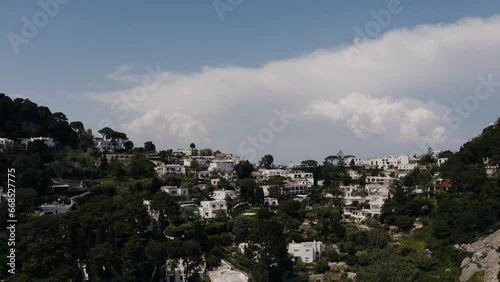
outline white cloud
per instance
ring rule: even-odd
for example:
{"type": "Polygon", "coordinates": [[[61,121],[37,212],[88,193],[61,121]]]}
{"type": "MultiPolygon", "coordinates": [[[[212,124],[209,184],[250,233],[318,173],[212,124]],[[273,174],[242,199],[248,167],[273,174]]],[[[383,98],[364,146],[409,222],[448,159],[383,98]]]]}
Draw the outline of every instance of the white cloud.
{"type": "Polygon", "coordinates": [[[120,125],[120,129],[135,137],[146,133],[149,138],[148,141],[164,141],[164,138],[168,138],[180,145],[185,145],[194,142],[201,142],[205,145],[209,144],[210,140],[207,136],[207,131],[202,122],[184,114],[177,112],[170,115],[165,114],[159,109],[155,109],[128,123],[123,123],[120,125]]]}
{"type": "Polygon", "coordinates": [[[170,134],[181,138],[181,140],[188,142],[198,142],[202,141],[205,144],[209,143],[209,138],[206,137],[207,131],[204,125],[199,121],[191,117],[181,113],[176,112],[168,116],[167,121],[169,122],[169,126],[170,134]]]}
{"type": "MultiPolygon", "coordinates": [[[[409,98],[395,99],[389,96],[377,98],[357,93],[352,93],[336,102],[324,101],[312,102],[305,114],[318,115],[326,118],[338,125],[345,125],[352,130],[354,134],[362,138],[366,138],[372,135],[379,135],[391,142],[405,142],[417,140],[421,140],[428,141],[433,139],[433,135],[437,132],[445,134],[441,113],[447,108],[438,105],[434,102],[426,104],[421,101],[409,98]]],[[[443,142],[440,138],[436,143],[443,142]]]]}
{"type": "MultiPolygon", "coordinates": [[[[125,129],[135,130],[131,137],[142,140],[154,138],[161,129],[165,136],[162,146],[169,147],[171,140],[196,139],[221,149],[235,152],[238,144],[250,134],[256,134],[261,126],[267,125],[272,115],[271,108],[285,106],[299,118],[286,129],[293,132],[279,133],[289,137],[281,142],[277,133],[274,143],[267,145],[266,149],[283,155],[310,141],[312,136],[303,136],[304,129],[335,135],[324,131],[324,122],[347,128],[358,137],[383,136],[382,140],[370,139],[370,145],[391,150],[394,145],[393,141],[409,143],[428,140],[436,132],[453,135],[441,119],[440,114],[446,106],[463,101],[464,97],[473,93],[479,75],[493,74],[498,81],[500,73],[498,46],[500,46],[500,16],[495,16],[487,19],[467,18],[451,24],[421,25],[411,29],[406,28],[389,31],[379,38],[360,42],[356,46],[361,52],[352,56],[350,61],[345,60],[344,50],[337,48],[313,52],[305,56],[270,62],[258,68],[231,66],[209,66],[190,74],[172,73],[160,81],[158,87],[148,91],[146,99],[139,101],[130,109],[137,119],[130,121],[119,121],[125,129]],[[150,112],[158,109],[162,112],[156,115],[150,112]],[[163,125],[155,127],[150,121],[163,125]]],[[[142,84],[138,82],[129,88],[101,93],[93,93],[86,95],[90,100],[108,104],[130,94],[133,87],[142,84]]],[[[133,81],[127,74],[132,70],[127,66],[122,66],[107,77],[114,80],[133,81]]],[[[333,139],[326,136],[325,141],[317,146],[331,148],[333,139]]],[[[115,120],[119,120],[119,114],[111,112],[115,120]]]]}
{"type": "Polygon", "coordinates": [[[112,72],[106,75],[106,78],[110,79],[110,80],[127,82],[132,83],[136,83],[140,82],[141,78],[141,76],[132,74],[129,73],[134,69],[132,66],[128,65],[120,65],[112,72]]]}

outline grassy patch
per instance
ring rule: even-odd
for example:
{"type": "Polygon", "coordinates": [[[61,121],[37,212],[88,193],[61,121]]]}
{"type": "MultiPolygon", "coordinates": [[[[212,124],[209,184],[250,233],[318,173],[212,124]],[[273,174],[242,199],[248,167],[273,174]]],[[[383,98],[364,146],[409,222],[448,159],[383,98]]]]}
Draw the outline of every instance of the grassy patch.
{"type": "Polygon", "coordinates": [[[411,235],[409,236],[403,237],[397,241],[406,246],[414,248],[418,253],[423,253],[427,245],[427,243],[418,239],[411,235]]]}
{"type": "Polygon", "coordinates": [[[485,275],[484,271],[480,271],[478,272],[477,272],[467,281],[472,282],[482,282],[484,281],[484,277],[485,275]]]}

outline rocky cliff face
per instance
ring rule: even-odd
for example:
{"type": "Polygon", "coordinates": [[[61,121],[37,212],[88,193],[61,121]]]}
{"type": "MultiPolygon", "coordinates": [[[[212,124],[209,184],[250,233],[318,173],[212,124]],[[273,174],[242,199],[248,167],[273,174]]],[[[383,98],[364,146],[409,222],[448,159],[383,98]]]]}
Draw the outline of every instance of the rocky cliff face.
{"type": "Polygon", "coordinates": [[[462,273],[460,277],[460,281],[467,281],[477,272],[484,271],[484,282],[498,282],[498,273],[500,269],[500,229],[486,238],[470,244],[463,244],[459,246],[457,244],[455,247],[467,252],[472,253],[472,256],[464,258],[461,265],[462,273]]]}

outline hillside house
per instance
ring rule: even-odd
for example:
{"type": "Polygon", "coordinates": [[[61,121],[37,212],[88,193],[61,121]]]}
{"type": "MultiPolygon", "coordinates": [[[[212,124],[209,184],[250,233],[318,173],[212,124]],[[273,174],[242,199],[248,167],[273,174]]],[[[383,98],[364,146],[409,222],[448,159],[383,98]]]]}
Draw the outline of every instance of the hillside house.
{"type": "Polygon", "coordinates": [[[296,260],[308,263],[317,261],[321,258],[322,250],[322,242],[318,241],[314,241],[312,242],[307,242],[297,243],[293,242],[288,244],[288,253],[292,255],[294,258],[296,260]]]}
{"type": "Polygon", "coordinates": [[[202,201],[198,210],[203,219],[212,219],[216,217],[217,213],[217,211],[221,210],[222,211],[227,211],[227,205],[225,200],[215,200],[211,201],[202,201]]]}

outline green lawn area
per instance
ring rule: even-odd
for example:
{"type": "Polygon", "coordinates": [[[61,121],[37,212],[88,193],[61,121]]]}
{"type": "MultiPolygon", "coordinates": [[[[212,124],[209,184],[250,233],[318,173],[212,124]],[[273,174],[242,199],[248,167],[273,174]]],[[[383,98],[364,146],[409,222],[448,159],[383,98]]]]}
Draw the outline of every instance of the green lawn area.
{"type": "MultiPolygon", "coordinates": [[[[423,273],[423,281],[457,281],[457,279],[460,275],[461,271],[458,265],[450,255],[440,256],[437,252],[439,243],[436,238],[433,237],[431,226],[425,226],[421,229],[417,230],[410,235],[407,236],[398,240],[398,242],[405,246],[411,247],[417,250],[417,252],[422,253],[427,248],[434,252],[433,256],[437,261],[437,265],[430,271],[423,273]]],[[[472,281],[483,281],[481,280],[469,280],[472,281]]]]}
{"type": "Polygon", "coordinates": [[[433,238],[432,235],[432,231],[430,227],[428,226],[424,226],[424,227],[415,231],[411,234],[407,236],[405,236],[399,239],[398,242],[406,246],[411,247],[417,250],[417,252],[422,253],[423,253],[426,248],[426,247],[430,244],[426,242],[432,242],[433,238]]]}

